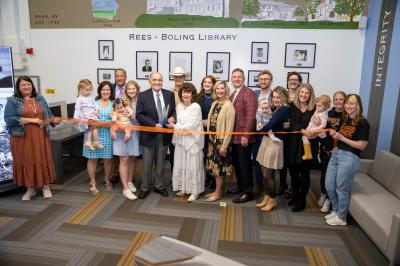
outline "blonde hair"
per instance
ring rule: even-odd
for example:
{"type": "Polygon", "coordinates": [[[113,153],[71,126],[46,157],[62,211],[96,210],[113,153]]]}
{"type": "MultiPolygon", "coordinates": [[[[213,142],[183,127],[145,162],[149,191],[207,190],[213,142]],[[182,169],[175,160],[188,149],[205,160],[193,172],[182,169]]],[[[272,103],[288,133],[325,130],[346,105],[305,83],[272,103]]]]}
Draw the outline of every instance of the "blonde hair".
{"type": "Polygon", "coordinates": [[[294,105],[299,109],[300,109],[300,102],[299,95],[302,88],[306,88],[309,92],[310,93],[310,97],[307,103],[308,107],[307,110],[310,111],[314,110],[315,106],[315,95],[314,90],[311,84],[307,83],[302,83],[298,88],[296,92],[295,98],[293,102],[294,105]]]}
{"type": "Polygon", "coordinates": [[[128,87],[133,86],[136,88],[137,91],[136,100],[140,91],[140,87],[139,85],[136,81],[132,80],[131,80],[126,83],[124,91],[124,100],[129,104],[127,105],[132,106],[133,100],[127,93],[128,87]]]}
{"type": "Polygon", "coordinates": [[[327,110],[330,106],[331,101],[329,96],[327,95],[320,95],[320,96],[316,98],[316,102],[321,102],[324,107],[326,107],[327,110]]]}
{"type": "MultiPolygon", "coordinates": [[[[359,120],[364,118],[363,115],[363,108],[360,96],[356,94],[348,94],[344,103],[349,102],[357,105],[356,110],[356,116],[352,119],[352,123],[355,124],[357,124],[359,120]]],[[[344,110],[344,115],[345,119],[349,119],[349,115],[344,110]]]]}
{"type": "MultiPolygon", "coordinates": [[[[280,96],[282,105],[285,106],[289,106],[289,97],[288,92],[285,88],[281,86],[278,86],[274,88],[272,92],[272,96],[274,92],[278,94],[280,96]]],[[[272,101],[272,97],[271,98],[272,101]]]]}
{"type": "Polygon", "coordinates": [[[79,81],[78,86],[78,97],[80,94],[81,90],[88,87],[92,87],[92,82],[88,79],[83,79],[79,81]]]}
{"type": "Polygon", "coordinates": [[[224,81],[218,81],[214,84],[213,89],[212,96],[213,100],[217,100],[216,90],[218,85],[223,84],[223,85],[225,89],[226,98],[229,99],[230,93],[229,89],[226,82],[224,81]]]}

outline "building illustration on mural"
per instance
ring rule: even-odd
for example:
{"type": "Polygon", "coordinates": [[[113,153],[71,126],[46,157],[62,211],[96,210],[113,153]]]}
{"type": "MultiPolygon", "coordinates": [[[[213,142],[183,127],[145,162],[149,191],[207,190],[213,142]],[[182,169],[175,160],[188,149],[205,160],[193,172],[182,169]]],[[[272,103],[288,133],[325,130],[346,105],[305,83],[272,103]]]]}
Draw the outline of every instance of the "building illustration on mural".
{"type": "Polygon", "coordinates": [[[93,0],[91,1],[92,11],[92,15],[96,18],[112,20],[116,15],[117,14],[117,10],[119,6],[116,0],[93,0]]]}
{"type": "Polygon", "coordinates": [[[156,14],[161,15],[165,14],[172,15],[193,15],[202,16],[225,17],[229,17],[229,0],[147,0],[147,14],[156,14]]]}
{"type": "Polygon", "coordinates": [[[243,0],[242,11],[242,21],[270,21],[274,20],[293,21],[332,21],[330,22],[356,21],[360,20],[361,15],[365,5],[365,0],[357,0],[353,1],[343,0],[305,0],[301,1],[291,0],[243,0]]]}

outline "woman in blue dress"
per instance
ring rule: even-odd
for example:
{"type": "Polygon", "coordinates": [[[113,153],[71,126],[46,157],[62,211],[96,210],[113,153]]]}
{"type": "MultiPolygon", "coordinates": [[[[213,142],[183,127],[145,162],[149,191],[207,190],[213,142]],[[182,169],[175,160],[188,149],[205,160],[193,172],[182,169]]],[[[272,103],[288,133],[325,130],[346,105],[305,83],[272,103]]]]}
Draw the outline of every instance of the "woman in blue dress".
{"type": "MultiPolygon", "coordinates": [[[[100,141],[104,146],[104,149],[97,149],[93,151],[84,147],[83,152],[83,156],[88,159],[87,165],[87,169],[90,180],[89,187],[89,191],[93,194],[100,193],[96,185],[96,178],[95,176],[98,159],[103,159],[104,163],[104,174],[105,186],[107,190],[112,189],[112,185],[108,179],[110,175],[112,166],[113,149],[113,145],[110,134],[110,129],[107,127],[98,127],[98,133],[100,141]]],[[[113,87],[111,83],[107,81],[104,81],[99,84],[97,91],[97,96],[95,99],[95,104],[98,111],[98,122],[111,122],[110,113],[111,115],[113,98],[114,96],[113,87]]],[[[85,132],[84,141],[86,141],[87,136],[87,132],[85,132]]]]}

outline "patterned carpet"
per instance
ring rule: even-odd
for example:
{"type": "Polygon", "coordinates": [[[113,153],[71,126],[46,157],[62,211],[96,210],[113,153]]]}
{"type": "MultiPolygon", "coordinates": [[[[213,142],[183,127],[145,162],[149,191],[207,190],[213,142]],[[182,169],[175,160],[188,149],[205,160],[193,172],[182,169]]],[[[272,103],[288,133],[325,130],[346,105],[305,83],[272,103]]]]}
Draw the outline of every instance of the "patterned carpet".
{"type": "MultiPolygon", "coordinates": [[[[103,192],[95,196],[89,194],[87,172],[70,173],[64,185],[52,185],[53,199],[45,200],[39,195],[29,202],[21,202],[21,192],[1,197],[0,212],[0,265],[132,265],[135,251],[156,236],[165,235],[203,248],[248,265],[388,265],[387,261],[371,241],[350,217],[348,226],[336,228],[326,225],[316,203],[316,197],[318,189],[318,178],[312,178],[312,189],[307,200],[307,209],[300,213],[291,213],[284,198],[279,198],[279,208],[269,213],[263,213],[254,208],[254,201],[241,205],[232,205],[230,196],[224,197],[222,202],[206,203],[202,197],[196,203],[187,203],[187,197],[174,197],[163,198],[153,192],[144,200],[129,201],[122,197],[121,187],[118,183],[113,191],[104,192],[104,185],[98,185],[103,192]]],[[[140,177],[141,167],[140,161],[136,175],[140,177]]],[[[166,172],[170,178],[170,169],[167,165],[166,172]]],[[[100,175],[97,182],[101,184],[100,175]]]]}

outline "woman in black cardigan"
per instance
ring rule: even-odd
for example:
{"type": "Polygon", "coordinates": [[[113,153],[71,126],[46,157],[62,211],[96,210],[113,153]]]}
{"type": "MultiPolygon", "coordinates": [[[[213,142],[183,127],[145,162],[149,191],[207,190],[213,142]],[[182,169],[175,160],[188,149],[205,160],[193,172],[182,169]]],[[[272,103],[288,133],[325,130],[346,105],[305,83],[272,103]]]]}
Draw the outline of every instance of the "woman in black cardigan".
{"type": "MultiPolygon", "coordinates": [[[[306,206],[306,198],[310,184],[310,175],[311,161],[303,161],[302,156],[304,152],[302,142],[302,133],[297,133],[295,134],[289,134],[289,170],[291,177],[292,189],[294,193],[294,198],[289,201],[289,205],[296,205],[291,211],[296,212],[304,210],[306,206]]],[[[309,83],[303,83],[298,89],[294,100],[291,104],[289,109],[290,123],[290,131],[302,131],[306,129],[315,110],[315,96],[313,88],[309,83]]]]}

